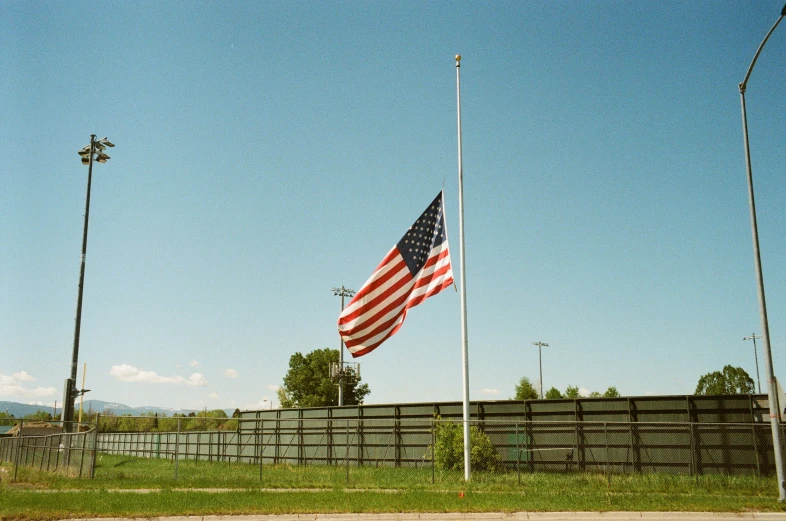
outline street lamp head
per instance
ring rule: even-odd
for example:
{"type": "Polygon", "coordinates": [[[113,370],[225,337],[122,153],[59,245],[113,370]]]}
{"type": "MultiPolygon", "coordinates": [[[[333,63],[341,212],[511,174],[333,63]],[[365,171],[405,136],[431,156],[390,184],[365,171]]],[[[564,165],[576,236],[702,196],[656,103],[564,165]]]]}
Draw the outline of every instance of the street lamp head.
{"type": "Polygon", "coordinates": [[[782,10],[781,15],[782,16],[786,16],[786,4],[785,4],[782,10]]]}
{"type": "Polygon", "coordinates": [[[108,141],[107,137],[101,138],[98,142],[106,146],[111,147],[112,147],[116,146],[112,143],[108,141]]]}
{"type": "Polygon", "coordinates": [[[82,164],[87,165],[89,164],[90,160],[89,161],[89,156],[82,156],[81,159],[82,164]]]}
{"type": "Polygon", "coordinates": [[[107,155],[103,153],[98,153],[96,157],[96,161],[100,163],[106,163],[108,159],[110,159],[111,158],[107,155]]]}

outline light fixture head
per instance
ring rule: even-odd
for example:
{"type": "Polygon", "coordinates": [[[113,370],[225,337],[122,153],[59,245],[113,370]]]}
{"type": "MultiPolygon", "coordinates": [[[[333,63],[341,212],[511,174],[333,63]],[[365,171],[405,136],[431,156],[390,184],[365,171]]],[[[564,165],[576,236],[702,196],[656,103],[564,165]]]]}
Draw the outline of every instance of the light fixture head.
{"type": "Polygon", "coordinates": [[[110,159],[111,158],[107,155],[99,152],[96,157],[96,161],[100,163],[106,163],[108,159],[110,159]]]}
{"type": "Polygon", "coordinates": [[[81,160],[82,164],[87,165],[89,164],[90,160],[89,161],[89,156],[82,156],[81,160]]]}
{"type": "Polygon", "coordinates": [[[90,148],[89,144],[78,151],[78,154],[81,156],[85,156],[89,154],[90,152],[90,148]]]}
{"type": "Polygon", "coordinates": [[[93,143],[93,147],[97,150],[101,151],[105,150],[106,147],[102,144],[98,142],[93,143]]]}
{"type": "Polygon", "coordinates": [[[116,146],[112,143],[108,141],[107,137],[101,138],[98,142],[106,146],[111,147],[112,147],[116,146]]]}

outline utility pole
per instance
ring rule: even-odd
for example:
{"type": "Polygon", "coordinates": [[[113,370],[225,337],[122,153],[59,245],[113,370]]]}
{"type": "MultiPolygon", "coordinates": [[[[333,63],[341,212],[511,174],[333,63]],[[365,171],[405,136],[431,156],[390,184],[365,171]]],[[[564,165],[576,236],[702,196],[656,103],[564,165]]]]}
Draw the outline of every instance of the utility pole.
{"type": "MultiPolygon", "coordinates": [[[[340,339],[339,362],[338,369],[335,375],[338,381],[338,406],[344,406],[344,384],[345,376],[343,356],[344,350],[344,344],[343,339],[341,336],[340,339]]],[[[355,292],[354,290],[346,288],[343,285],[339,288],[333,288],[333,292],[334,296],[341,296],[341,313],[344,309],[344,298],[354,296],[355,292]]]]}
{"type": "Polygon", "coordinates": [[[744,337],[742,341],[749,340],[753,340],[756,369],[757,379],[758,393],[761,394],[760,379],[759,372],[758,359],[756,343],[756,339],[760,339],[761,337],[760,335],[758,336],[753,333],[748,337],[744,337]]]}
{"type": "Polygon", "coordinates": [[[550,344],[538,341],[533,343],[533,345],[537,346],[539,350],[539,355],[540,377],[540,399],[544,399],[543,388],[542,364],[542,347],[548,347],[550,344]]]}

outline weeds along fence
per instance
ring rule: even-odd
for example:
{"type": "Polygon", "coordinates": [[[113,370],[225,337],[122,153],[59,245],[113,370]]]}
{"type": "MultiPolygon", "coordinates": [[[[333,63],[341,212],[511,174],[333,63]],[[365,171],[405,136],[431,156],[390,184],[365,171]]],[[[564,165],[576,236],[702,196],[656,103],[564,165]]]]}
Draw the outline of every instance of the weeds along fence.
{"type": "Polygon", "coordinates": [[[75,477],[92,477],[94,473],[96,451],[97,429],[86,424],[75,425],[72,432],[65,432],[59,422],[46,422],[14,420],[14,426],[4,437],[0,437],[0,461],[14,465],[13,477],[16,481],[20,467],[26,467],[45,472],[59,473],[75,477]]]}
{"type": "MultiPolygon", "coordinates": [[[[768,423],[679,423],[473,420],[471,424],[473,452],[472,469],[492,473],[587,472],[612,474],[665,473],[698,476],[711,474],[769,476],[775,473],[771,428],[768,423]]],[[[326,418],[260,418],[222,421],[214,431],[185,431],[185,419],[175,418],[175,431],[123,432],[101,432],[98,436],[97,451],[104,453],[183,461],[187,460],[258,465],[260,470],[267,465],[364,467],[391,467],[421,469],[431,473],[463,469],[463,435],[461,423],[449,420],[326,418]]]]}

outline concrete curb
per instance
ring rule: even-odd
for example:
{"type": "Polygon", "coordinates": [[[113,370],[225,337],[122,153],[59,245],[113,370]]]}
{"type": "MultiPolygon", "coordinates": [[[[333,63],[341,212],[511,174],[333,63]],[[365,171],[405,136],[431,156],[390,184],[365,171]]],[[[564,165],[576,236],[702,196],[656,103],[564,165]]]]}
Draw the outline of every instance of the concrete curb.
{"type": "Polygon", "coordinates": [[[504,513],[396,513],[374,514],[310,514],[264,515],[210,516],[194,516],[147,518],[96,518],[84,519],[78,518],[64,521],[246,521],[525,521],[529,520],[540,521],[687,521],[732,521],[745,520],[768,521],[786,521],[786,513],[723,513],[701,512],[526,512],[504,513]]]}

